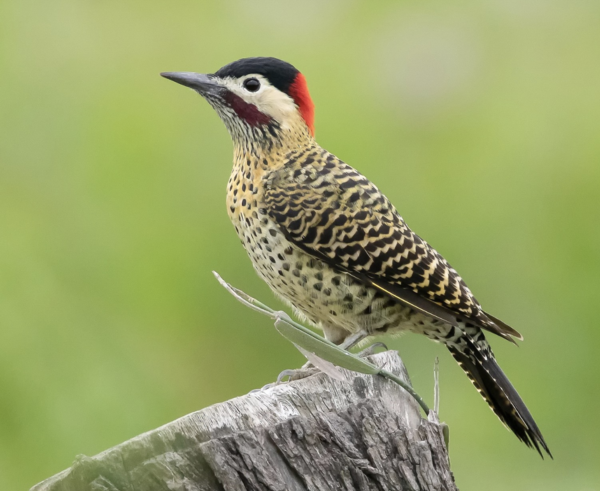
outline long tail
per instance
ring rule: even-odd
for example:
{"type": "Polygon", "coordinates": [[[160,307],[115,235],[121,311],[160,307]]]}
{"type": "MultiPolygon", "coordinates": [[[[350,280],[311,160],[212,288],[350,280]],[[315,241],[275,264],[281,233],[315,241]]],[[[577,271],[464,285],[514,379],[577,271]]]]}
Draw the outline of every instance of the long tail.
{"type": "Polygon", "coordinates": [[[463,340],[467,345],[465,351],[459,351],[457,347],[447,346],[451,353],[494,412],[499,418],[517,437],[529,447],[534,447],[543,458],[542,448],[553,459],[552,455],[539,429],[525,404],[495,360],[491,351],[485,355],[478,349],[470,338],[465,335],[463,340]]]}

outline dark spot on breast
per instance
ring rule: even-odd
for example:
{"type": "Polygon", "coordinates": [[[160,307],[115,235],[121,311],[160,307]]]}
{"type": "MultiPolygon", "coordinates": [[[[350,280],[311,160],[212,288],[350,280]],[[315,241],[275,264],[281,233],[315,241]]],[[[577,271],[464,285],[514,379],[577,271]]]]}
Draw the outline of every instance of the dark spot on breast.
{"type": "Polygon", "coordinates": [[[313,285],[313,288],[317,290],[317,291],[321,291],[323,286],[323,284],[322,282],[318,282],[313,285]]]}
{"type": "MultiPolygon", "coordinates": [[[[271,263],[275,263],[276,262],[274,258],[271,256],[269,256],[269,261],[270,259],[271,263]]],[[[269,251],[270,253],[270,250],[269,251]]]]}
{"type": "Polygon", "coordinates": [[[333,285],[338,286],[340,285],[341,280],[340,276],[334,276],[331,281],[333,285]]]}
{"type": "Polygon", "coordinates": [[[269,232],[271,236],[275,237],[277,234],[277,230],[271,228],[270,230],[269,228],[269,232]]]}

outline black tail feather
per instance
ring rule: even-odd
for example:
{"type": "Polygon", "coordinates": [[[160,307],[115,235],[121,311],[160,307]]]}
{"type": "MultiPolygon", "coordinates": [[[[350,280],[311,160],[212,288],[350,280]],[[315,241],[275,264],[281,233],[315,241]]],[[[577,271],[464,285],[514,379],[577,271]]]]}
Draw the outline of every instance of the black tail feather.
{"type": "Polygon", "coordinates": [[[494,412],[505,425],[523,442],[529,447],[534,447],[543,458],[542,448],[553,459],[552,455],[540,431],[525,404],[517,392],[492,356],[485,357],[474,348],[468,355],[459,351],[455,347],[448,346],[449,350],[494,412]]]}

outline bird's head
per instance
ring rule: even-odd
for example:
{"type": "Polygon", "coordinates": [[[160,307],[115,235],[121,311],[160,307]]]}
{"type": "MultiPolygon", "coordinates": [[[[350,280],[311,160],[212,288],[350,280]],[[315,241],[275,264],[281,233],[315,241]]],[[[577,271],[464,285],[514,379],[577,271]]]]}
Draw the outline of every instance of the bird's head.
{"type": "Polygon", "coordinates": [[[226,65],[213,74],[201,74],[190,72],[164,72],[162,76],[196,91],[210,103],[224,122],[234,141],[264,142],[287,135],[310,138],[314,137],[314,108],[304,76],[293,65],[275,58],[258,57],[242,59],[226,65]]]}

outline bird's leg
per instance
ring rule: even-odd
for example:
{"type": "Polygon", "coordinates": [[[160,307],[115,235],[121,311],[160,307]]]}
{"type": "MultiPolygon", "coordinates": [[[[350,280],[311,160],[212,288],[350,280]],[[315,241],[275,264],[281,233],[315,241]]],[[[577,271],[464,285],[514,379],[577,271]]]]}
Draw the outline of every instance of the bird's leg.
{"type": "Polygon", "coordinates": [[[343,342],[338,345],[342,350],[348,350],[357,344],[369,335],[366,331],[361,330],[345,338],[343,342]]]}
{"type": "MultiPolygon", "coordinates": [[[[348,350],[355,346],[359,343],[369,335],[366,331],[362,330],[347,337],[339,346],[341,349],[348,350]]],[[[388,347],[383,343],[381,342],[377,342],[356,354],[361,358],[365,358],[375,353],[375,350],[380,347],[387,351],[388,347]]]]}
{"type": "MultiPolygon", "coordinates": [[[[313,366],[312,362],[307,362],[299,369],[288,369],[281,372],[277,379],[276,384],[282,383],[287,376],[288,381],[298,380],[320,372],[319,368],[313,366]]],[[[380,342],[376,342],[357,354],[360,358],[365,358],[375,353],[376,349],[381,347],[386,350],[388,349],[384,343],[380,342]]],[[[368,334],[363,332],[359,332],[349,338],[339,345],[343,350],[345,345],[352,347],[365,338],[368,334]]]]}
{"type": "MultiPolygon", "coordinates": [[[[312,362],[307,362],[299,369],[290,369],[282,371],[278,376],[276,384],[283,382],[286,377],[289,381],[298,380],[309,376],[319,372],[320,370],[313,366],[312,362]]],[[[366,331],[361,330],[345,338],[338,346],[342,349],[347,350],[355,345],[369,335],[366,331]]],[[[374,348],[383,343],[377,343],[370,348],[374,348]]],[[[368,356],[371,352],[364,355],[364,356],[368,356]]],[[[363,356],[362,352],[358,356],[363,356]]]]}
{"type": "Polygon", "coordinates": [[[376,342],[358,353],[357,354],[358,357],[365,358],[374,354],[377,348],[383,348],[387,352],[388,348],[384,343],[380,342],[376,342]]]}

